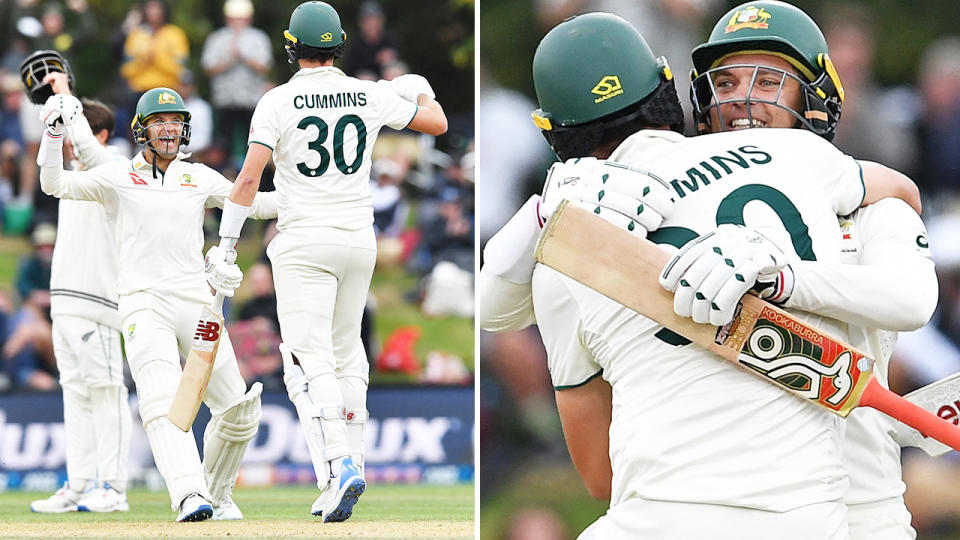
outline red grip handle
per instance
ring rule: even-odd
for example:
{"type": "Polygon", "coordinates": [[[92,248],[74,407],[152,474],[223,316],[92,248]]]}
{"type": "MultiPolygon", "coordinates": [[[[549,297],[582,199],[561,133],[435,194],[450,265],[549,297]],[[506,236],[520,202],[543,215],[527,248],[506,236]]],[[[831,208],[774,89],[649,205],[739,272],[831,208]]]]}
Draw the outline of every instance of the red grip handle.
{"type": "Polygon", "coordinates": [[[885,388],[874,378],[870,380],[863,393],[859,402],[859,406],[868,406],[880,411],[916,429],[925,436],[933,438],[949,446],[955,450],[960,451],[960,429],[951,422],[943,419],[885,388]]]}

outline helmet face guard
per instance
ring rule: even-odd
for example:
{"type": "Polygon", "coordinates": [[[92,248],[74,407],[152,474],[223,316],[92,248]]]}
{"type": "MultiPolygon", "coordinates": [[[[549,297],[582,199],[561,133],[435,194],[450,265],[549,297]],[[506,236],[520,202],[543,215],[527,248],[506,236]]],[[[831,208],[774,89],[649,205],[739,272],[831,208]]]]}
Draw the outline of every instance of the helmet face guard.
{"type": "Polygon", "coordinates": [[[21,80],[30,101],[35,104],[43,104],[54,93],[50,83],[43,83],[43,79],[50,73],[66,73],[69,87],[73,91],[75,79],[68,62],[59,52],[51,50],[41,50],[33,53],[24,60],[20,67],[21,80]]]}
{"type": "Polygon", "coordinates": [[[793,127],[803,127],[816,134],[829,140],[833,138],[839,121],[841,110],[841,98],[831,74],[836,72],[827,68],[814,82],[808,82],[794,74],[778,68],[753,64],[733,64],[714,68],[694,77],[690,92],[698,133],[702,134],[726,130],[727,126],[723,116],[723,105],[743,104],[750,122],[749,126],[753,126],[754,117],[752,105],[761,104],[777,107],[790,113],[798,121],[793,127]],[[748,90],[744,96],[741,91],[734,94],[722,88],[724,76],[735,70],[750,69],[751,73],[748,90]],[[779,81],[776,93],[766,89],[763,98],[754,94],[760,79],[768,79],[772,76],[779,81]],[[783,101],[790,95],[784,95],[784,89],[794,87],[798,89],[799,111],[783,101]],[[715,112],[717,125],[713,125],[715,112]]]}
{"type": "Polygon", "coordinates": [[[174,155],[178,152],[183,151],[189,145],[191,132],[190,119],[189,112],[181,120],[177,121],[158,122],[153,124],[148,124],[149,117],[141,119],[136,117],[132,126],[133,135],[137,144],[145,146],[152,150],[156,154],[165,156],[174,155]],[[176,150],[172,153],[159,151],[153,143],[156,141],[163,141],[171,136],[174,137],[179,137],[179,143],[176,150]],[[156,135],[152,137],[147,133],[152,127],[155,131],[156,135]],[[179,127],[179,133],[177,133],[177,127],[179,127]],[[171,126],[176,126],[172,129],[171,130],[171,126]],[[159,130],[156,126],[160,126],[159,130]]]}

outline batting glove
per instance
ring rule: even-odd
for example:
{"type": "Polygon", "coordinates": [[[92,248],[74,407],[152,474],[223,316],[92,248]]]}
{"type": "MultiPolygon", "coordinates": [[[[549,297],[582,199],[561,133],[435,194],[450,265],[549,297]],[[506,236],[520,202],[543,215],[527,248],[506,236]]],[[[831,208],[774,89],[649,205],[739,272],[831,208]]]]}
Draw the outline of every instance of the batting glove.
{"type": "Polygon", "coordinates": [[[204,270],[208,284],[225,297],[232,297],[236,288],[242,281],[243,273],[235,263],[236,257],[236,251],[232,249],[225,249],[219,246],[209,248],[205,258],[204,270]]]}
{"type": "Polygon", "coordinates": [[[429,82],[422,76],[414,74],[405,74],[396,77],[389,81],[381,80],[376,83],[390,88],[404,99],[416,103],[419,95],[424,94],[430,98],[435,100],[435,94],[429,82]]]}
{"type": "Polygon", "coordinates": [[[41,109],[39,118],[47,127],[48,132],[55,136],[62,135],[66,127],[72,125],[79,117],[82,113],[82,106],[79,100],[75,96],[64,94],[58,94],[49,97],[41,109]]]}
{"type": "Polygon", "coordinates": [[[764,298],[776,303],[785,303],[793,289],[793,271],[783,250],[759,232],[741,225],[723,224],[713,231],[686,244],[665,266],[659,279],[661,285],[674,293],[674,310],[678,315],[691,318],[696,322],[721,326],[730,322],[743,295],[752,290],[764,298]]]}
{"type": "Polygon", "coordinates": [[[556,210],[562,200],[566,199],[593,212],[614,225],[643,237],[649,232],[658,229],[663,221],[672,214],[675,204],[668,185],[650,173],[612,162],[599,160],[595,158],[575,158],[562,163],[554,163],[548,172],[539,209],[541,219],[544,224],[556,210]]]}

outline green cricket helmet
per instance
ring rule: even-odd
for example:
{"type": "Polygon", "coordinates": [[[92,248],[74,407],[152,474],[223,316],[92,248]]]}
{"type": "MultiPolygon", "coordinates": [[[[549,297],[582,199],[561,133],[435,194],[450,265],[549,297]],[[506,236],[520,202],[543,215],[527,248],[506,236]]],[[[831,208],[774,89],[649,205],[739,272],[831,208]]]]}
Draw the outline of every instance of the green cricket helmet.
{"type": "MultiPolygon", "coordinates": [[[[713,29],[707,42],[695,47],[692,53],[694,69],[692,73],[691,100],[700,133],[711,131],[710,112],[721,104],[735,101],[744,102],[766,102],[759,99],[742,98],[721,102],[712,83],[718,72],[736,64],[731,64],[722,69],[718,67],[721,62],[740,54],[768,54],[785,60],[800,73],[800,77],[774,68],[762,68],[780,72],[783,82],[788,78],[796,80],[801,88],[801,110],[797,111],[778,102],[774,104],[791,112],[802,126],[830,141],[833,137],[840,117],[844,91],[838,75],[830,58],[826,41],[819,27],[808,15],[795,6],[775,0],[764,0],[742,4],[732,9],[720,19],[713,29]]],[[[758,66],[748,66],[754,68],[754,78],[758,72],[758,66]]]]}
{"type": "Polygon", "coordinates": [[[532,115],[534,123],[538,126],[552,148],[562,160],[588,155],[602,143],[605,134],[620,130],[628,134],[643,128],[634,125],[657,126],[667,125],[681,133],[683,128],[683,114],[669,67],[664,57],[656,58],[639,32],[624,19],[610,13],[589,13],[567,19],[548,32],[538,45],[533,61],[533,76],[539,107],[532,115]]]}
{"type": "Polygon", "coordinates": [[[313,56],[318,52],[332,52],[335,58],[342,56],[347,36],[341,25],[340,17],[335,9],[327,3],[319,1],[311,1],[299,5],[293,12],[291,16],[288,29],[284,31],[285,43],[284,47],[288,55],[289,63],[296,65],[296,59],[313,56]]]}
{"type": "Polygon", "coordinates": [[[184,147],[189,144],[190,136],[190,124],[191,116],[178,92],[170,88],[158,87],[145,92],[140,98],[137,104],[134,117],[131,124],[131,128],[135,142],[139,145],[147,145],[160,137],[148,139],[146,127],[146,123],[149,117],[156,114],[169,112],[181,114],[182,118],[181,122],[182,126],[180,137],[180,146],[184,147]]]}

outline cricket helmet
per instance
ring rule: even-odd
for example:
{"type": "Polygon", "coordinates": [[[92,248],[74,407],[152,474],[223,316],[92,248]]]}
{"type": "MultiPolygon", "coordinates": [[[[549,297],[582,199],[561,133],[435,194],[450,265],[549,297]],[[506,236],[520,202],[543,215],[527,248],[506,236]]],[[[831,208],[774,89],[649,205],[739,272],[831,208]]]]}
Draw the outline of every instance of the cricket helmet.
{"type": "Polygon", "coordinates": [[[178,92],[170,88],[158,87],[145,92],[140,98],[137,104],[135,114],[131,124],[131,128],[135,142],[139,145],[147,145],[158,138],[148,139],[146,125],[148,118],[153,115],[166,112],[177,113],[182,116],[181,124],[180,145],[184,147],[189,144],[190,136],[190,124],[191,116],[178,92]]]}
{"type": "Polygon", "coordinates": [[[533,76],[539,107],[531,116],[559,158],[564,160],[587,155],[599,145],[608,130],[620,128],[625,129],[630,122],[636,120],[651,126],[666,125],[682,132],[683,115],[670,69],[663,57],[657,58],[639,32],[624,19],[610,13],[590,13],[568,18],[548,32],[538,45],[533,61],[533,76]]]}
{"type": "Polygon", "coordinates": [[[73,90],[75,81],[73,73],[66,59],[58,52],[54,50],[38,50],[31,54],[21,63],[20,74],[24,87],[30,101],[36,104],[44,104],[49,97],[54,93],[50,84],[41,82],[49,73],[61,72],[66,74],[71,91],[73,90]]]}
{"type": "Polygon", "coordinates": [[[332,52],[335,58],[342,56],[346,38],[346,34],[342,27],[339,15],[335,9],[327,3],[319,1],[310,1],[299,5],[291,15],[288,29],[284,31],[285,43],[284,47],[287,53],[291,64],[296,64],[296,59],[314,55],[317,49],[326,52],[332,52]]]}
{"type": "Polygon", "coordinates": [[[838,75],[830,58],[826,41],[819,27],[808,15],[795,6],[775,0],[764,0],[742,4],[732,9],[720,19],[713,29],[707,42],[696,47],[692,52],[693,65],[691,95],[695,118],[701,133],[710,131],[710,110],[719,106],[711,80],[721,62],[739,54],[768,54],[784,59],[800,73],[800,78],[784,72],[789,77],[799,82],[802,96],[801,103],[802,110],[796,111],[781,104],[776,104],[790,111],[804,127],[828,140],[833,138],[840,117],[844,91],[838,75]]]}

